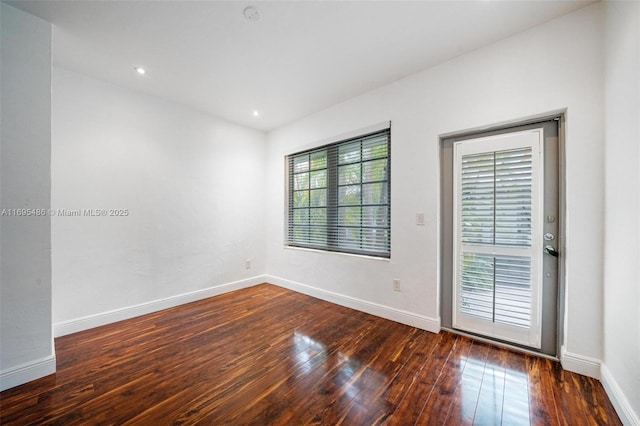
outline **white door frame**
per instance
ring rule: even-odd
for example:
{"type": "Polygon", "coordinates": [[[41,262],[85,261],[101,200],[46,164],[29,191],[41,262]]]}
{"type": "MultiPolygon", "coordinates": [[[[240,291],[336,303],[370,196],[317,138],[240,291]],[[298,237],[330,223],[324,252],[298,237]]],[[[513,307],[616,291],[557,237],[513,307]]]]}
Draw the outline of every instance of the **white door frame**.
{"type": "Polygon", "coordinates": [[[454,143],[454,184],[453,209],[454,216],[453,237],[454,254],[453,259],[453,288],[452,327],[539,349],[541,344],[543,242],[542,235],[544,177],[543,168],[544,132],[542,127],[516,132],[465,140],[454,143]],[[462,207],[460,199],[462,181],[460,168],[463,155],[509,150],[530,146],[532,157],[532,230],[530,247],[506,247],[491,245],[471,245],[462,243],[461,230],[462,207]],[[460,261],[463,252],[477,253],[493,255],[510,255],[531,257],[531,325],[528,329],[464,316],[460,311],[460,261]]]}

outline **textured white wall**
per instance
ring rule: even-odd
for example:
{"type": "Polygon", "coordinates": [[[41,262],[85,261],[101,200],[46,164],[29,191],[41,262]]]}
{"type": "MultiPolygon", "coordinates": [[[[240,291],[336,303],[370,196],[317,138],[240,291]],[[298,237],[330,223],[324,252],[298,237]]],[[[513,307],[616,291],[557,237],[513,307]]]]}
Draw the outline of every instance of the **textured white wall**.
{"type": "Polygon", "coordinates": [[[55,324],[123,309],[264,274],[264,178],[266,147],[265,134],[216,119],[196,111],[62,69],[53,68],[52,185],[52,208],[70,210],[97,209],[128,209],[128,217],[52,217],[53,267],[53,320],[55,324]],[[245,269],[245,259],[252,259],[252,269],[245,269]]]}
{"type": "Polygon", "coordinates": [[[603,376],[603,381],[612,380],[628,401],[627,409],[635,412],[626,420],[631,424],[633,415],[637,423],[640,419],[640,166],[640,2],[606,2],[605,117],[605,205],[604,296],[604,346],[603,362],[611,377],[603,376]]]}
{"type": "Polygon", "coordinates": [[[2,3],[0,7],[1,23],[1,125],[0,209],[7,209],[0,219],[0,390],[17,385],[55,371],[55,363],[51,324],[51,225],[48,215],[12,217],[11,209],[46,210],[50,207],[51,109],[51,27],[48,23],[2,3]]]}
{"type": "Polygon", "coordinates": [[[566,351],[598,360],[601,355],[602,297],[603,93],[601,5],[595,5],[566,16],[345,102],[269,133],[267,184],[267,270],[270,275],[308,286],[327,294],[336,293],[344,300],[356,300],[372,306],[381,306],[413,314],[429,323],[439,320],[438,283],[439,135],[566,109],[566,142],[567,226],[565,259],[567,268],[566,280],[568,296],[566,326],[566,351]],[[334,136],[385,121],[392,120],[392,259],[386,261],[284,248],[284,156],[334,136]],[[392,278],[402,279],[402,292],[392,292],[392,278]],[[425,226],[415,225],[415,215],[418,211],[425,213],[425,226]]]}

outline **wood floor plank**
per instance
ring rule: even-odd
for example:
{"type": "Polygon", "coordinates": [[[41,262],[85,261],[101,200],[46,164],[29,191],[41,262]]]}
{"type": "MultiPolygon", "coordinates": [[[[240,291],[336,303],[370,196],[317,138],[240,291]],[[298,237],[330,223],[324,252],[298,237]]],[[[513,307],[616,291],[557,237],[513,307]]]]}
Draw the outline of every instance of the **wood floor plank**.
{"type": "Polygon", "coordinates": [[[385,403],[379,396],[395,374],[397,365],[387,362],[397,356],[398,348],[402,348],[406,345],[410,348],[409,344],[412,334],[401,333],[400,328],[405,328],[397,324],[393,324],[391,328],[381,334],[379,340],[371,342],[367,347],[372,350],[370,359],[360,355],[359,358],[362,362],[361,366],[354,376],[355,380],[349,385],[348,391],[342,394],[335,403],[329,406],[313,418],[320,419],[322,424],[362,424],[367,415],[369,409],[377,411],[377,406],[385,403]],[[398,337],[392,345],[386,345],[382,342],[389,339],[389,335],[398,337]]]}
{"type": "Polygon", "coordinates": [[[458,336],[446,332],[430,356],[426,358],[419,370],[416,378],[407,389],[401,401],[398,405],[395,412],[386,420],[386,424],[393,425],[400,425],[415,424],[417,420],[422,412],[424,407],[434,391],[436,384],[453,349],[458,338],[458,336]]]}
{"type": "Polygon", "coordinates": [[[118,425],[181,424],[281,425],[478,424],[608,424],[621,424],[599,381],[562,370],[556,362],[516,353],[447,332],[435,334],[355,311],[271,285],[263,284],[56,339],[57,373],[0,393],[0,425],[118,425]]]}
{"type": "Polygon", "coordinates": [[[550,379],[550,370],[548,365],[552,362],[542,358],[531,356],[526,356],[526,367],[529,379],[529,397],[531,426],[540,426],[560,423],[554,397],[553,386],[550,379]]]}
{"type": "Polygon", "coordinates": [[[446,419],[445,424],[453,426],[462,425],[472,425],[474,418],[485,368],[486,359],[491,347],[483,342],[472,342],[472,346],[465,364],[461,379],[456,389],[449,412],[446,419]]]}
{"type": "Polygon", "coordinates": [[[523,425],[530,425],[529,381],[526,369],[526,357],[506,349],[502,358],[502,364],[505,369],[504,400],[503,401],[502,420],[503,424],[515,426],[523,425]]]}
{"type": "Polygon", "coordinates": [[[394,409],[383,396],[387,393],[393,382],[409,360],[415,353],[417,344],[425,344],[419,341],[419,336],[427,334],[415,328],[412,333],[401,335],[399,329],[397,332],[400,338],[397,344],[385,346],[375,359],[368,364],[366,373],[371,379],[372,384],[359,384],[359,391],[354,399],[351,407],[342,420],[345,424],[374,424],[385,412],[389,412],[394,409]]]}
{"type": "Polygon", "coordinates": [[[456,341],[446,362],[442,372],[439,376],[434,389],[430,397],[426,402],[416,422],[418,424],[441,425],[445,423],[450,408],[454,400],[453,397],[456,389],[462,378],[462,376],[472,345],[472,341],[468,338],[460,336],[456,341]]]}
{"type": "Polygon", "coordinates": [[[365,369],[368,361],[372,359],[380,349],[382,341],[389,338],[389,327],[385,325],[376,326],[372,323],[367,326],[367,331],[362,333],[341,351],[337,353],[332,363],[337,367],[330,370],[319,387],[314,387],[322,397],[312,405],[307,405],[308,412],[300,411],[301,416],[293,416],[293,424],[306,424],[310,423],[333,424],[343,411],[348,410],[350,402],[357,391],[357,383],[365,369]]]}
{"type": "Polygon", "coordinates": [[[402,364],[400,369],[385,388],[382,389],[377,406],[374,410],[368,410],[367,419],[363,424],[368,424],[375,425],[389,423],[389,418],[396,411],[398,406],[411,387],[413,387],[421,372],[427,359],[430,357],[442,338],[442,334],[437,335],[423,332],[418,335],[415,344],[415,348],[410,354],[409,358],[402,364]]]}
{"type": "Polygon", "coordinates": [[[548,363],[549,377],[550,378],[554,395],[554,399],[557,408],[559,424],[569,426],[577,424],[586,425],[594,424],[593,419],[589,419],[583,409],[581,396],[573,381],[573,373],[563,370],[558,363],[548,363]]]}
{"type": "Polygon", "coordinates": [[[618,417],[609,401],[603,389],[595,379],[584,376],[576,375],[579,382],[579,388],[586,404],[586,408],[588,416],[593,417],[597,424],[603,425],[613,424],[618,417]]]}

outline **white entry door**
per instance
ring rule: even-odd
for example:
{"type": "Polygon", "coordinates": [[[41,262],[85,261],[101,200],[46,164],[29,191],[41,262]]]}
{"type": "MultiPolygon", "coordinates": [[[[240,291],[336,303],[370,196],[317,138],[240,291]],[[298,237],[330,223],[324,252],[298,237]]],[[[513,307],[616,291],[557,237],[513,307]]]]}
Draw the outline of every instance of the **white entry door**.
{"type": "Polygon", "coordinates": [[[455,328],[539,349],[541,345],[541,334],[543,246],[542,233],[544,175],[543,170],[543,128],[454,142],[453,221],[453,296],[452,323],[455,328]]]}

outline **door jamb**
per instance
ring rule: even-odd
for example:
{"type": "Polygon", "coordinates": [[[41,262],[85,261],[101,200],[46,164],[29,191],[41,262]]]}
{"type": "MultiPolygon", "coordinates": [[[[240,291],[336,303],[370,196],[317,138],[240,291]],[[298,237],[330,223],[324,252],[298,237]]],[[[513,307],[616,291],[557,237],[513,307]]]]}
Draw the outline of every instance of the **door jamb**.
{"type": "MultiPolygon", "coordinates": [[[[556,352],[555,357],[533,351],[508,342],[492,341],[496,345],[503,346],[549,358],[559,359],[565,338],[566,322],[566,266],[564,253],[566,253],[566,150],[566,120],[567,110],[563,109],[517,120],[512,120],[491,125],[463,130],[443,133],[439,135],[439,159],[438,190],[437,233],[438,237],[437,274],[438,284],[437,298],[438,314],[441,323],[443,305],[442,300],[443,284],[442,271],[443,263],[442,258],[444,241],[442,209],[443,205],[442,183],[443,171],[442,147],[445,140],[453,138],[461,138],[479,133],[498,131],[520,126],[524,126],[554,120],[558,121],[558,228],[557,247],[561,254],[558,261],[557,308],[556,352]]],[[[441,325],[440,328],[454,333],[466,335],[479,340],[488,340],[479,336],[475,336],[441,325]]]]}

